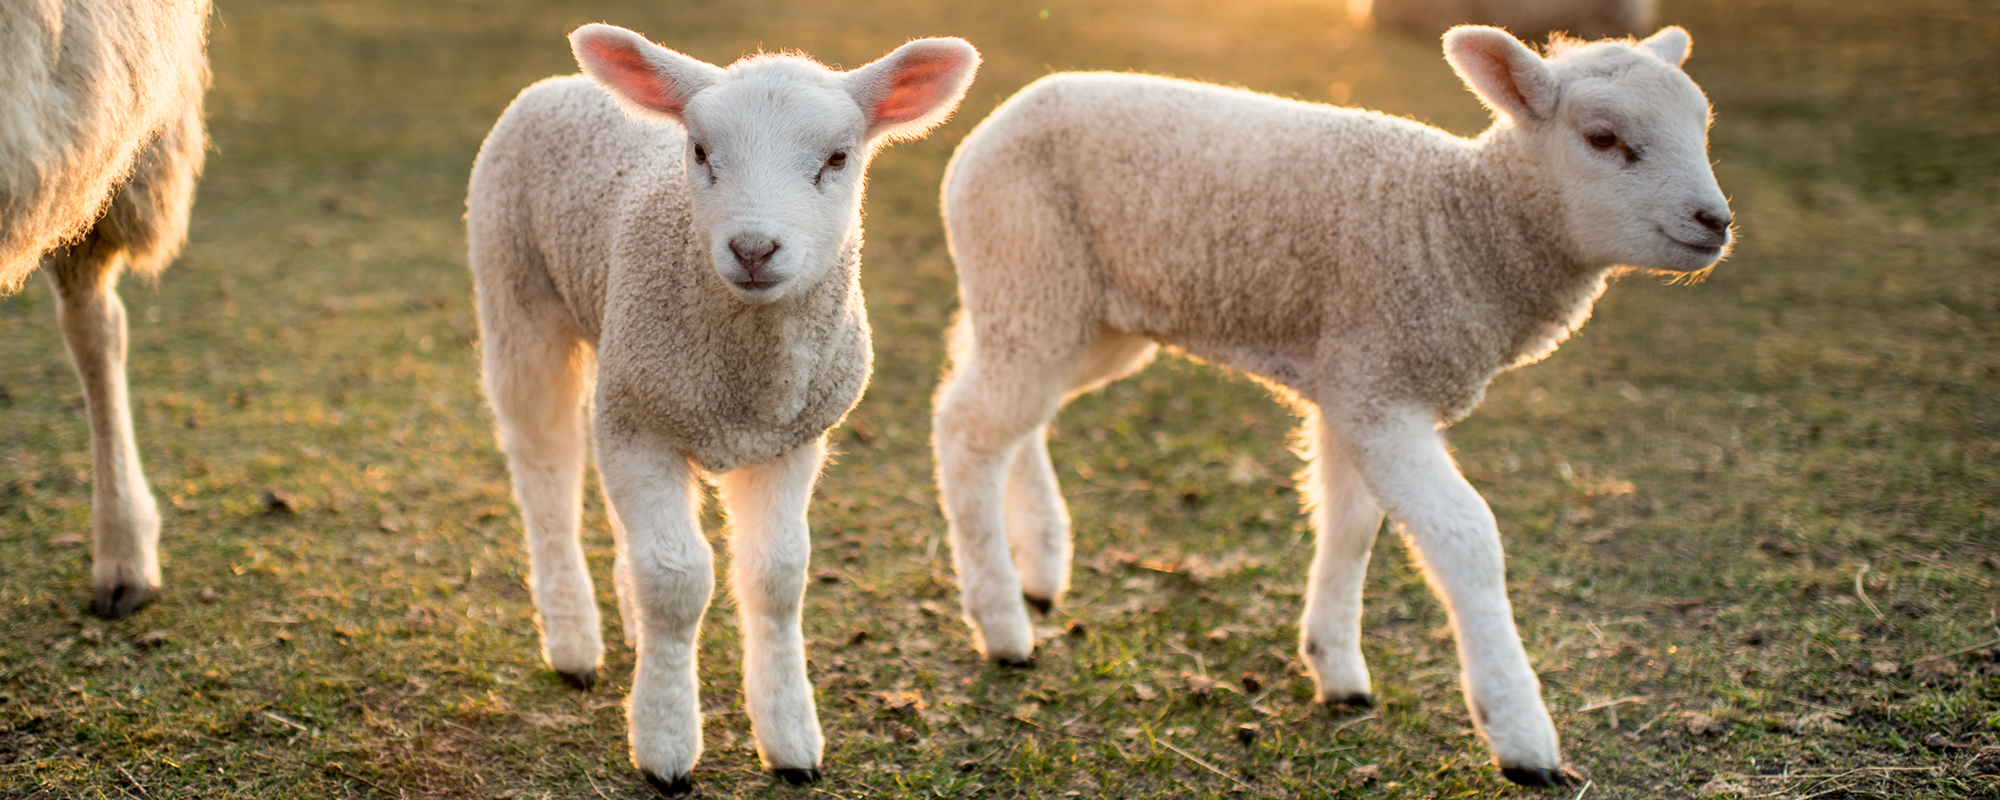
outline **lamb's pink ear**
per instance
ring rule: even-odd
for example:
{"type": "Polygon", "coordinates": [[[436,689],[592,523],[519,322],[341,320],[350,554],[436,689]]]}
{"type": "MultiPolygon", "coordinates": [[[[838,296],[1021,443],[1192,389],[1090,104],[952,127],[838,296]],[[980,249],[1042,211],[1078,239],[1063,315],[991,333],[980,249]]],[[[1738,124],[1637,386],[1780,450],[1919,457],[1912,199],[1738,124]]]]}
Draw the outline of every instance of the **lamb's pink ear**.
{"type": "Polygon", "coordinates": [[[1653,35],[1639,42],[1638,46],[1646,49],[1669,64],[1677,67],[1683,64],[1691,51],[1691,36],[1686,30],[1678,26],[1670,26],[1660,30],[1653,35]]]}
{"type": "Polygon", "coordinates": [[[633,31],[605,24],[588,24],[577,29],[569,37],[574,55],[583,71],[629,110],[645,115],[661,115],[680,120],[691,97],[722,79],[723,71],[719,68],[654,44],[633,31]]]}
{"type": "Polygon", "coordinates": [[[973,79],[980,60],[977,51],[963,39],[946,37],[913,40],[877,61],[846,74],[846,87],[866,116],[868,139],[904,140],[918,138],[943,121],[957,106],[973,79]]]}
{"type": "Polygon", "coordinates": [[[1455,71],[1475,94],[1490,108],[1523,122],[1547,119],[1554,111],[1559,95],[1559,86],[1552,71],[1542,58],[1504,30],[1482,26],[1458,26],[1447,31],[1443,38],[1445,56],[1455,71]]]}

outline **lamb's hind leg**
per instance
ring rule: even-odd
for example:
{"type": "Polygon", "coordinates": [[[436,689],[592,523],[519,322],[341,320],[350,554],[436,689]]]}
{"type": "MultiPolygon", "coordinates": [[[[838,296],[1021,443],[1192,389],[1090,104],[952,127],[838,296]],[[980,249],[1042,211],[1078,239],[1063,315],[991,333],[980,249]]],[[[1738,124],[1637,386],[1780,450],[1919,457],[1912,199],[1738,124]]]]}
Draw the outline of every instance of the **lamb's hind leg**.
{"type": "Polygon", "coordinates": [[[90,424],[93,459],[93,612],[108,619],[125,616],[147,604],[161,583],[157,550],[160,516],[144,475],[134,437],[125,371],[127,332],[125,309],[115,290],[121,251],[93,232],[80,242],[48,256],[44,262],[59,298],[58,319],[68,350],[83,387],[90,424]]]}
{"type": "Polygon", "coordinates": [[[740,468],[721,477],[717,488],[729,515],[731,558],[730,578],[743,639],[745,704],[763,765],[795,786],[818,780],[824,740],[816,716],[813,689],[807,673],[801,614],[811,546],[807,522],[807,504],[824,455],[824,445],[817,441],[768,463],[740,468]]]}
{"type": "MultiPolygon", "coordinates": [[[[934,425],[934,443],[942,504],[948,523],[954,566],[959,578],[962,607],[975,632],[979,649],[988,658],[1010,666],[1030,665],[1034,641],[1019,577],[1009,546],[1005,505],[1006,483],[1011,461],[1026,439],[1044,426],[1058,407],[1069,375],[1085,350],[1078,347],[1075,358],[1051,357],[1054,364],[1024,363],[1025,359],[997,363],[978,350],[958,352],[953,370],[938,394],[934,425]]],[[[1053,491],[1052,475],[1041,491],[1053,491]]],[[[998,348],[1012,354],[1029,348],[998,348]]]]}
{"type": "MultiPolygon", "coordinates": [[[[1009,542],[1025,600],[1043,614],[1049,613],[1068,587],[1072,555],[1071,523],[1047,448],[1047,423],[1037,427],[1018,447],[1012,459],[1007,482],[1004,510],[1009,542]]],[[[1070,398],[1142,369],[1157,353],[1157,345],[1146,337],[1108,332],[1090,348],[1089,356],[1067,390],[1070,398]]]]}
{"type": "Polygon", "coordinates": [[[1569,781],[1561,765],[1557,733],[1540,696],[1539,683],[1520,640],[1505,589],[1504,559],[1494,515],[1453,463],[1429,410],[1411,409],[1367,421],[1343,419],[1335,430],[1377,499],[1401,526],[1407,545],[1422,566],[1430,585],[1446,604],[1462,667],[1461,684],[1476,728],[1486,740],[1505,776],[1517,783],[1540,785],[1569,781]]]}
{"type": "Polygon", "coordinates": [[[1365,707],[1374,705],[1369,673],[1360,649],[1360,622],[1363,586],[1371,548],[1384,515],[1360,475],[1317,412],[1305,423],[1309,465],[1303,480],[1316,538],[1316,549],[1301,627],[1300,653],[1315,679],[1318,699],[1325,703],[1365,707]]]}
{"type": "Polygon", "coordinates": [[[481,298],[487,333],[484,343],[485,377],[524,522],[530,561],[530,587],[540,619],[545,661],[571,685],[583,690],[592,687],[603,651],[600,616],[579,537],[578,522],[585,464],[585,438],[582,401],[589,355],[584,345],[554,308],[532,306],[497,309],[498,298],[481,298]]]}

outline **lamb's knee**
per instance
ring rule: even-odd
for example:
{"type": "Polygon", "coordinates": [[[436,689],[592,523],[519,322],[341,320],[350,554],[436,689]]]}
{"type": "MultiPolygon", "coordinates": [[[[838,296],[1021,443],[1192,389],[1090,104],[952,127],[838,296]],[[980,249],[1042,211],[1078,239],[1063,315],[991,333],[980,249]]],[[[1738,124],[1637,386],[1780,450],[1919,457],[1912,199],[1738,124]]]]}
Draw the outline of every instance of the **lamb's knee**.
{"type": "Polygon", "coordinates": [[[671,629],[685,629],[689,631],[698,623],[712,594],[714,581],[711,555],[702,550],[671,559],[641,553],[635,546],[631,571],[635,599],[647,627],[664,626],[671,629]]]}

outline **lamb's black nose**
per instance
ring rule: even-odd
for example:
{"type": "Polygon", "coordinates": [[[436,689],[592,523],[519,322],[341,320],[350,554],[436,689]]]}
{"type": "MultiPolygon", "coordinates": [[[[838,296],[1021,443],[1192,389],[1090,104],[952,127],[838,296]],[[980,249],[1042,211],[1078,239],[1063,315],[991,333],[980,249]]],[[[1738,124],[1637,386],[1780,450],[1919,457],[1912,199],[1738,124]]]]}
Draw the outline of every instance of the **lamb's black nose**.
{"type": "Polygon", "coordinates": [[[1712,233],[1721,234],[1725,233],[1732,221],[1731,215],[1725,210],[1719,216],[1708,209],[1696,211],[1693,216],[1694,220],[1712,233]]]}
{"type": "Polygon", "coordinates": [[[737,235],[730,240],[729,247],[746,270],[753,272],[764,265],[779,248],[779,244],[774,240],[761,234],[748,233],[737,235]]]}

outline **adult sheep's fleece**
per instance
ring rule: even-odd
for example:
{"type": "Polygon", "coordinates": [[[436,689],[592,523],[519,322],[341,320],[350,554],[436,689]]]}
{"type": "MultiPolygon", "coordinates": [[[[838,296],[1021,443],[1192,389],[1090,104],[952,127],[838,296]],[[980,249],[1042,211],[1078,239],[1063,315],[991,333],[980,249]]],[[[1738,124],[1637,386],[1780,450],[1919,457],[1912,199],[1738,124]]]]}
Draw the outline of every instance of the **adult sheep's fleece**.
{"type": "Polygon", "coordinates": [[[1065,400],[1141,368],[1163,342],[1270,383],[1306,416],[1311,469],[1300,481],[1319,536],[1299,645],[1324,702],[1372,703],[1370,679],[1359,646],[1360,592],[1370,546],[1385,511],[1396,519],[1452,617],[1471,716],[1508,778],[1531,785],[1564,780],[1556,732],[1512,620],[1497,527],[1489,508],[1459,473],[1438,430],[1472,411],[1495,374],[1544,357],[1587,318],[1610,273],[1630,267],[1697,275],[1728,252],[1730,213],[1706,159],[1707,101],[1679,66],[1691,42],[1674,27],[1643,41],[1556,42],[1545,59],[1502,30],[1463,25],[1443,37],[1447,59],[1496,117],[1492,128],[1470,140],[1404,119],[1164,78],[1106,73],[1053,75],[1023,89],[964,139],[946,173],[943,205],[965,313],[952,333],[951,371],[938,393],[934,429],[939,482],[966,614],[987,657],[1018,664],[1034,650],[1026,603],[1046,609],[1067,589],[1071,533],[1044,432],[1065,400]]]}
{"type": "Polygon", "coordinates": [[[106,232],[126,252],[131,270],[148,275],[164,268],[184,240],[193,184],[203,162],[202,97],[208,79],[204,48],[208,0],[134,3],[114,0],[23,0],[0,4],[0,138],[0,296],[17,291],[45,253],[83,237],[116,197],[121,199],[106,232]]]}

